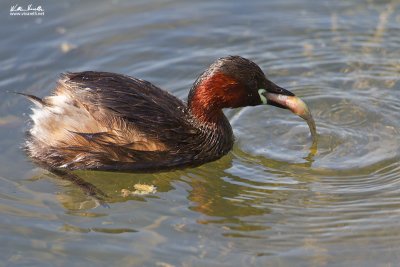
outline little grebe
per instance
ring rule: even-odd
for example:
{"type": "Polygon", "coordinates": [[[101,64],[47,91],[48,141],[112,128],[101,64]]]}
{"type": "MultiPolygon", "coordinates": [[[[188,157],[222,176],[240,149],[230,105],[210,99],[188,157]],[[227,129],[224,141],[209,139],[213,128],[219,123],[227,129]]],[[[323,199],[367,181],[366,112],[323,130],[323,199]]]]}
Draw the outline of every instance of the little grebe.
{"type": "Polygon", "coordinates": [[[268,80],[258,65],[247,59],[237,56],[229,56],[217,60],[198,78],[189,92],[187,104],[165,91],[146,81],[131,77],[114,73],[89,71],[63,74],[58,82],[53,95],[42,99],[31,95],[26,95],[35,105],[32,116],[33,125],[27,134],[26,151],[34,161],[50,168],[145,171],[153,171],[200,165],[220,158],[231,150],[234,140],[231,126],[221,110],[225,108],[234,108],[267,104],[291,110],[302,117],[307,116],[309,112],[305,105],[295,105],[288,98],[298,99],[294,94],[280,87],[268,80]]]}

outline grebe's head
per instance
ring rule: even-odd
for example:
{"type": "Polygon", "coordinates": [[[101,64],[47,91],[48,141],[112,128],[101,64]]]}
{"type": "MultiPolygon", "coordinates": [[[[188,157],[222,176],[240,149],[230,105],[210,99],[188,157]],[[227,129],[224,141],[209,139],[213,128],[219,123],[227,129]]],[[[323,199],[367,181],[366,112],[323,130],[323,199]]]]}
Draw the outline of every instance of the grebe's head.
{"type": "Polygon", "coordinates": [[[195,82],[189,94],[188,101],[188,105],[194,115],[203,120],[213,120],[217,116],[222,114],[221,108],[233,108],[266,104],[271,105],[290,110],[302,117],[309,113],[304,103],[291,92],[279,86],[268,80],[263,72],[257,64],[247,59],[237,56],[230,56],[219,59],[210,66],[195,82]]]}

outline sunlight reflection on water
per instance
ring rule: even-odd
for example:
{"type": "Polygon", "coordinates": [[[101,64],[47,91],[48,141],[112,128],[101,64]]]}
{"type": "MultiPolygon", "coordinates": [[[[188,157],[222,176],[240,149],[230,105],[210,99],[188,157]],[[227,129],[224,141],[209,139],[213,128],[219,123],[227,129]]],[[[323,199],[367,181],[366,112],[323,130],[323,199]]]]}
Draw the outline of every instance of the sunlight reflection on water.
{"type": "Polygon", "coordinates": [[[0,31],[7,37],[0,40],[0,95],[0,177],[0,233],[3,239],[0,260],[11,266],[97,265],[174,266],[331,266],[344,265],[372,266],[398,264],[400,168],[400,93],[398,79],[400,64],[398,59],[399,35],[399,4],[395,1],[349,1],[345,2],[279,1],[242,3],[172,1],[160,3],[153,1],[86,1],[71,0],[43,5],[46,14],[42,19],[1,16],[0,31]],[[292,91],[309,105],[317,125],[319,141],[317,155],[310,155],[310,136],[306,123],[288,111],[266,106],[225,111],[235,131],[236,141],[233,151],[220,160],[197,168],[156,174],[135,174],[80,171],[76,175],[106,192],[110,208],[106,208],[66,181],[62,181],[30,164],[21,151],[29,108],[25,100],[5,91],[21,91],[43,96],[51,92],[59,73],[91,69],[119,72],[148,80],[184,99],[196,77],[215,59],[229,54],[239,54],[257,62],[272,81],[292,91]],[[156,194],[124,197],[120,190],[133,188],[138,183],[157,186],[156,194]]]}

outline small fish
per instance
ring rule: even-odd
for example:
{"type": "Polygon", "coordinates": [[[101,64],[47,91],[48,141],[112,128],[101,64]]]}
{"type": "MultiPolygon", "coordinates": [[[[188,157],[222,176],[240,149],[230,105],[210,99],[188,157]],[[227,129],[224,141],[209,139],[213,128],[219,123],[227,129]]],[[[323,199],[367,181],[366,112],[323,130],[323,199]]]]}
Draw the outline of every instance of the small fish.
{"type": "Polygon", "coordinates": [[[312,148],[314,146],[316,150],[317,138],[317,134],[315,122],[309,109],[306,103],[296,96],[290,96],[279,94],[268,93],[267,95],[268,99],[270,99],[279,104],[286,107],[290,110],[295,114],[302,118],[306,121],[308,125],[310,130],[313,143],[312,148]]]}

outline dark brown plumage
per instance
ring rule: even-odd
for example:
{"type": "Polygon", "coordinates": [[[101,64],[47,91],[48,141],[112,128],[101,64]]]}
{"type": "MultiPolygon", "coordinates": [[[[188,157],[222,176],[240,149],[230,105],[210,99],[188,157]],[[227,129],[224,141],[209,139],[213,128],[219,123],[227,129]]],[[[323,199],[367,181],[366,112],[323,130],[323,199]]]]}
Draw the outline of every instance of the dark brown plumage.
{"type": "MultiPolygon", "coordinates": [[[[36,104],[32,115],[33,125],[27,134],[26,151],[33,160],[50,168],[146,171],[154,171],[199,165],[219,158],[226,154],[232,147],[234,140],[230,124],[222,112],[222,108],[233,108],[265,104],[264,91],[260,94],[260,87],[271,93],[289,95],[294,95],[267,80],[259,67],[249,60],[236,56],[218,59],[195,82],[189,94],[187,105],[177,98],[146,81],[114,73],[89,71],[63,74],[60,79],[53,95],[42,99],[27,95],[36,104]]],[[[268,104],[279,105],[269,101],[268,104]]]]}

